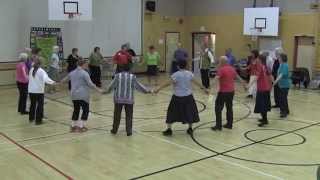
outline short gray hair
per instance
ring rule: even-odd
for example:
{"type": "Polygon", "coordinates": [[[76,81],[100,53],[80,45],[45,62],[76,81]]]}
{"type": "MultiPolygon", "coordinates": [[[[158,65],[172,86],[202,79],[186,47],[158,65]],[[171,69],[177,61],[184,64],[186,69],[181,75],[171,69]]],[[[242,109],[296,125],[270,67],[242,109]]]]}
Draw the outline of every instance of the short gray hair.
{"type": "Polygon", "coordinates": [[[20,53],[19,56],[19,60],[27,60],[28,58],[28,54],[26,53],[20,53]]]}

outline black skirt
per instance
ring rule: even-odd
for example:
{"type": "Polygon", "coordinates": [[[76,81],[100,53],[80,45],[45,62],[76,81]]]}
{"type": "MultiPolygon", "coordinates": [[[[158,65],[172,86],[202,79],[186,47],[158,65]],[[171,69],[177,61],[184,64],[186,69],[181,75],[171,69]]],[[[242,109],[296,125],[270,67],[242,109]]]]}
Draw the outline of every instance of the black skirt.
{"type": "Polygon", "coordinates": [[[147,70],[147,74],[150,76],[156,76],[158,72],[158,68],[157,65],[148,65],[147,70]]]}
{"type": "Polygon", "coordinates": [[[193,95],[186,96],[184,97],[180,97],[173,95],[167,111],[167,118],[166,122],[167,124],[171,124],[176,122],[180,122],[184,124],[190,124],[199,122],[200,120],[197,106],[195,101],[193,95]]]}
{"type": "Polygon", "coordinates": [[[254,113],[265,113],[271,110],[271,104],[270,95],[270,91],[262,91],[264,92],[258,91],[256,97],[256,102],[255,106],[254,113]]]}

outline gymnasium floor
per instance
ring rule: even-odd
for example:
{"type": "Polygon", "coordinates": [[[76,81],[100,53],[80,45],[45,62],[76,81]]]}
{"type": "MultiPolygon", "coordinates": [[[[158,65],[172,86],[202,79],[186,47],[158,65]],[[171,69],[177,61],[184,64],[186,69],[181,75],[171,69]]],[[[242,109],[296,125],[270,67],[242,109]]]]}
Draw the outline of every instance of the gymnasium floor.
{"type": "Polygon", "coordinates": [[[193,137],[188,136],[185,131],[186,127],[179,124],[174,126],[175,131],[173,137],[165,137],[160,133],[165,127],[164,121],[171,91],[169,87],[156,96],[136,93],[136,105],[134,111],[134,125],[135,131],[133,137],[127,137],[122,126],[119,134],[115,136],[108,134],[112,124],[113,104],[111,95],[101,95],[93,93],[92,98],[90,119],[88,123],[89,132],[81,134],[69,134],[69,127],[71,112],[70,102],[67,91],[63,90],[56,94],[47,96],[45,108],[45,114],[48,118],[42,126],[38,127],[29,124],[27,116],[21,116],[16,113],[17,92],[15,87],[0,87],[0,94],[0,148],[0,170],[1,180],[75,179],[80,180],[113,179],[118,180],[133,179],[208,180],[220,179],[227,180],[270,180],[274,179],[307,180],[316,179],[317,164],[320,164],[320,147],[319,142],[320,130],[319,109],[320,95],[318,91],[304,90],[291,90],[289,99],[291,114],[287,120],[279,120],[279,111],[273,110],[269,115],[271,121],[267,128],[258,128],[256,120],[258,116],[252,113],[254,103],[250,100],[245,99],[245,92],[239,87],[235,98],[234,107],[235,124],[233,130],[224,130],[220,132],[214,132],[209,129],[213,123],[214,116],[212,102],[208,103],[208,97],[195,87],[195,94],[200,112],[201,122],[195,125],[195,131],[193,137]]]}

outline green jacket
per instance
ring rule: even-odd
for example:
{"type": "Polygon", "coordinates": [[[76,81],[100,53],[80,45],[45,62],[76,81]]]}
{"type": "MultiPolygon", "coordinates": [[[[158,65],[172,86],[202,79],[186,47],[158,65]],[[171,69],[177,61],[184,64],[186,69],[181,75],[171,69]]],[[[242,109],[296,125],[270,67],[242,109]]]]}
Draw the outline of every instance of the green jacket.
{"type": "Polygon", "coordinates": [[[103,60],[103,56],[99,53],[91,53],[91,54],[89,58],[89,65],[96,66],[100,66],[102,64],[103,60]]]}
{"type": "Polygon", "coordinates": [[[201,57],[201,69],[210,69],[211,65],[211,60],[209,56],[209,52],[208,54],[209,51],[205,52],[201,57]]]}

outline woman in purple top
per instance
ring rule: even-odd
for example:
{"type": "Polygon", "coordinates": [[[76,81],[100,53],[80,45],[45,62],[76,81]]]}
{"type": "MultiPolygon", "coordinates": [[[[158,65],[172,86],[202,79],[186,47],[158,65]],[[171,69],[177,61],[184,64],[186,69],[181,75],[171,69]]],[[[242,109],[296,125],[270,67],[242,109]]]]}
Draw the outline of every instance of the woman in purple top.
{"type": "Polygon", "coordinates": [[[187,61],[188,59],[188,54],[186,50],[180,47],[182,46],[181,43],[178,43],[178,48],[174,53],[174,58],[172,62],[171,73],[172,74],[178,71],[179,71],[178,66],[178,62],[181,61],[187,61]]]}
{"type": "Polygon", "coordinates": [[[29,114],[28,113],[26,110],[26,106],[28,94],[28,68],[26,64],[26,63],[28,59],[28,54],[24,53],[22,53],[19,56],[19,60],[21,61],[17,64],[16,69],[16,79],[17,87],[19,91],[18,111],[20,113],[23,115],[29,114]]]}

